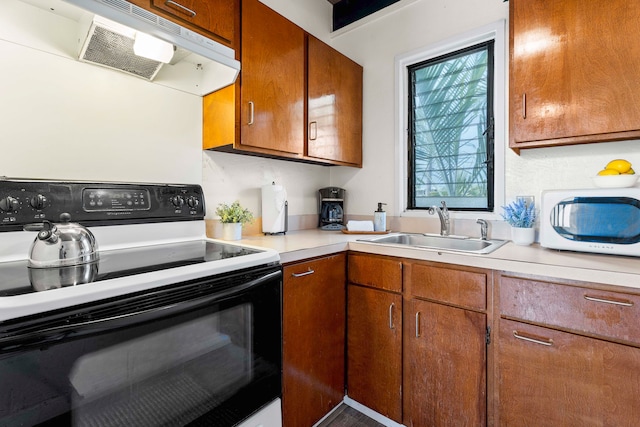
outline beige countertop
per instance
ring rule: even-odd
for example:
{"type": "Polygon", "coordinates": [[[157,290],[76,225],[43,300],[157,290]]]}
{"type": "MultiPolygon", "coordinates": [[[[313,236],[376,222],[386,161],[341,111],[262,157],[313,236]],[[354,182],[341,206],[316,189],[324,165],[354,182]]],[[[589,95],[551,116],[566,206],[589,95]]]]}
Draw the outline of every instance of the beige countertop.
{"type": "Polygon", "coordinates": [[[285,235],[266,236],[262,235],[246,236],[238,243],[253,246],[270,248],[279,252],[283,264],[347,250],[402,257],[484,268],[545,276],[636,288],[640,290],[640,258],[560,251],[543,248],[537,245],[527,246],[518,246],[510,242],[490,254],[483,255],[458,253],[425,249],[395,247],[356,241],[373,237],[369,235],[346,234],[334,231],[323,231],[314,229],[289,232],[285,235]]]}

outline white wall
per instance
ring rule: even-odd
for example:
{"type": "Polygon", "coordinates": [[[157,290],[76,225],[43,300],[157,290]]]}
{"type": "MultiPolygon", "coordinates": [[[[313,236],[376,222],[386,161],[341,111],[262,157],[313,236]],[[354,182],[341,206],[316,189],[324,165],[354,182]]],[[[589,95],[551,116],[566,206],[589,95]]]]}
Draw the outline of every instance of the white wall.
{"type": "MultiPolygon", "coordinates": [[[[394,68],[395,56],[439,41],[502,19],[508,20],[509,3],[498,0],[400,0],[405,6],[362,25],[356,25],[336,33],[329,43],[364,66],[364,166],[362,170],[338,168],[332,170],[331,184],[348,189],[351,214],[371,215],[378,201],[388,203],[389,215],[399,215],[393,209],[396,191],[394,184],[394,119],[395,115],[394,68]]],[[[506,147],[506,202],[518,195],[534,195],[537,199],[542,190],[560,188],[585,188],[593,185],[591,179],[610,159],[623,157],[640,166],[640,146],[637,141],[628,141],[553,148],[524,150],[519,157],[506,147]]]]}
{"type": "Polygon", "coordinates": [[[76,61],[72,56],[74,51],[66,48],[62,29],[72,23],[66,19],[13,0],[3,0],[0,4],[0,118],[0,176],[27,178],[178,183],[201,183],[201,127],[202,103],[199,97],[152,84],[144,80],[76,61]],[[28,38],[37,49],[20,45],[28,38]],[[61,30],[54,36],[48,30],[61,30]]]}

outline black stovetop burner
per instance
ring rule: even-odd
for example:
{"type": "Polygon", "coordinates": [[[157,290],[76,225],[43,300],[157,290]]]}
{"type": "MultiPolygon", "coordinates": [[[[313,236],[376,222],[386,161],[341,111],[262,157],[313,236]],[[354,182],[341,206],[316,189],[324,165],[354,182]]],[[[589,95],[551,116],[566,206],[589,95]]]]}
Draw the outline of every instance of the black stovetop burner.
{"type": "Polygon", "coordinates": [[[258,253],[261,251],[233,245],[203,240],[146,246],[100,252],[100,259],[95,263],[71,267],[36,269],[27,267],[27,260],[19,261],[0,263],[0,297],[13,296],[62,287],[78,285],[172,268],[258,253]]]}

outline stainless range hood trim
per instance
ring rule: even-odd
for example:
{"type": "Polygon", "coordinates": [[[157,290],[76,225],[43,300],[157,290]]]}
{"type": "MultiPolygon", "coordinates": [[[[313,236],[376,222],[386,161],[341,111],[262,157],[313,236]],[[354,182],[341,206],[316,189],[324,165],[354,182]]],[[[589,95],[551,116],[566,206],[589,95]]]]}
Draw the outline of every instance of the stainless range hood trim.
{"type": "Polygon", "coordinates": [[[63,0],[90,12],[127,26],[133,29],[147,33],[206,58],[228,67],[235,71],[233,79],[228,84],[234,83],[240,71],[240,62],[235,59],[235,51],[230,48],[163,18],[137,6],[123,0],[63,0]]]}

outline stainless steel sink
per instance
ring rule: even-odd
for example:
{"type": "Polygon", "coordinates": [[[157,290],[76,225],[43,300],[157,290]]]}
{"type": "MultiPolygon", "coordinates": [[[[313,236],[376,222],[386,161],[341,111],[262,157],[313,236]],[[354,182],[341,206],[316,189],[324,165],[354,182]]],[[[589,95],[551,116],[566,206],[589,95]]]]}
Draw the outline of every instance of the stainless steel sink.
{"type": "Polygon", "coordinates": [[[403,233],[395,233],[381,237],[362,239],[358,239],[358,241],[385,245],[398,246],[408,246],[418,248],[480,254],[489,254],[508,242],[503,240],[484,240],[459,236],[445,236],[425,234],[403,233]]]}

